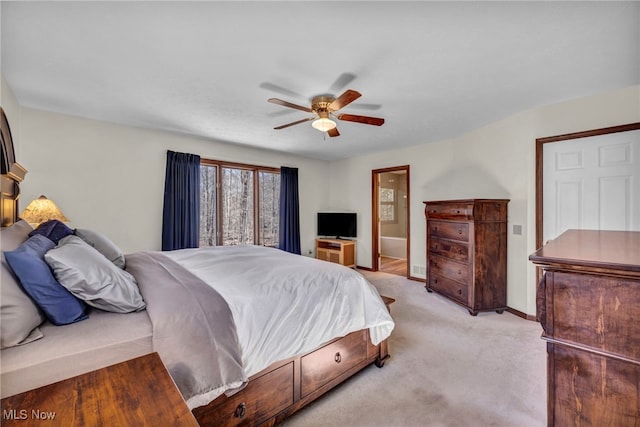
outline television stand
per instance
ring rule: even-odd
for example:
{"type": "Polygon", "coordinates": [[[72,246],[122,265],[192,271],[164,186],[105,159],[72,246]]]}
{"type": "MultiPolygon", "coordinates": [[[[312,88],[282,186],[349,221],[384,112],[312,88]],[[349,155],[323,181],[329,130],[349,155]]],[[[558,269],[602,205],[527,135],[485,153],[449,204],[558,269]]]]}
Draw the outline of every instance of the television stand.
{"type": "Polygon", "coordinates": [[[318,238],[316,240],[316,258],[322,260],[341,264],[347,267],[354,268],[356,267],[356,242],[352,240],[318,238]]]}

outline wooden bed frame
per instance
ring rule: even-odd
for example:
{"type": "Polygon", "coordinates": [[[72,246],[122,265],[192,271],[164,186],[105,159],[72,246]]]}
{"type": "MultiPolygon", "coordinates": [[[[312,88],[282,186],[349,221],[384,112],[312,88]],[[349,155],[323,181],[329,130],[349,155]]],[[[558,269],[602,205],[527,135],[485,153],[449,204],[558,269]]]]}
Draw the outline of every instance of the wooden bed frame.
{"type": "Polygon", "coordinates": [[[196,408],[192,411],[201,426],[271,426],[281,421],[321,396],[356,373],[373,363],[382,368],[388,356],[386,340],[376,346],[371,344],[368,331],[364,329],[334,340],[307,354],[280,361],[251,377],[246,387],[240,392],[229,397],[222,395],[206,406],[196,408]]]}
{"type": "MultiPolygon", "coordinates": [[[[262,425],[271,426],[287,417],[324,394],[356,373],[373,363],[381,368],[389,356],[386,340],[375,346],[370,341],[368,329],[364,329],[334,340],[307,354],[280,361],[251,377],[246,387],[239,392],[231,396],[222,395],[206,406],[196,408],[192,411],[200,425],[223,426],[249,426],[262,425]]],[[[0,106],[0,125],[2,138],[0,212],[3,227],[9,226],[18,220],[18,202],[20,195],[20,184],[28,171],[15,162],[15,154],[9,124],[3,110],[0,106]]],[[[390,298],[382,297],[388,307],[394,300],[390,298]]]]}

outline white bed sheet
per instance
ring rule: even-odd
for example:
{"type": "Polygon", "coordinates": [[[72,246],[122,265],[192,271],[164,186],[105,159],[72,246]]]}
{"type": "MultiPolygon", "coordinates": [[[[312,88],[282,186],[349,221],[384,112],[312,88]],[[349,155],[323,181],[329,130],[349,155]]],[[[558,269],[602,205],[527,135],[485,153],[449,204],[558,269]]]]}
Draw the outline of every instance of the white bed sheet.
{"type": "Polygon", "coordinates": [[[167,256],[186,268],[221,294],[231,308],[242,352],[243,365],[247,376],[253,375],[276,361],[308,352],[330,340],[368,327],[373,344],[377,344],[389,336],[394,327],[394,323],[376,289],[357,271],[340,265],[288,253],[277,249],[258,246],[224,246],[165,252],[167,256]]]}

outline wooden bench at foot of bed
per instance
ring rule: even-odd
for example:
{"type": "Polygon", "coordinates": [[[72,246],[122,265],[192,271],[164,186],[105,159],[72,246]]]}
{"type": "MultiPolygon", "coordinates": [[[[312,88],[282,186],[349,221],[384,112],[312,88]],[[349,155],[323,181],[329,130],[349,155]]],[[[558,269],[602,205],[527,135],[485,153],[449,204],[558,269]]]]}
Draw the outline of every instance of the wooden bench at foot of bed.
{"type": "MultiPolygon", "coordinates": [[[[332,341],[310,353],[278,362],[250,378],[246,387],[241,391],[229,397],[222,395],[206,406],[196,408],[192,411],[201,426],[255,426],[259,425],[270,426],[282,420],[321,396],[356,373],[373,363],[380,368],[389,356],[387,339],[375,347],[370,341],[368,329],[357,331],[332,341]]],[[[395,299],[383,297],[387,308],[395,299]]]]}

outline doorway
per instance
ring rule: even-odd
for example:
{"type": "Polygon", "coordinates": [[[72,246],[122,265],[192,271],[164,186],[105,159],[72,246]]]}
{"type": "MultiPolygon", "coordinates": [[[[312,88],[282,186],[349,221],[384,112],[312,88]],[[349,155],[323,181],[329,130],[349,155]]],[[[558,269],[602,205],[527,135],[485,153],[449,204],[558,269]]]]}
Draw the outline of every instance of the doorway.
{"type": "Polygon", "coordinates": [[[410,257],[409,253],[410,243],[409,208],[410,204],[409,177],[409,165],[372,170],[372,226],[373,258],[372,267],[373,271],[380,271],[402,276],[409,277],[410,257]]]}

